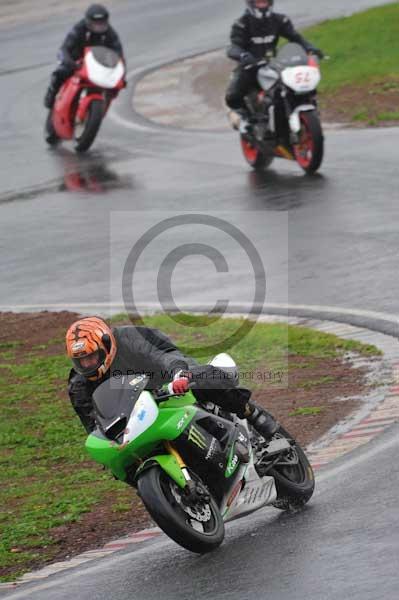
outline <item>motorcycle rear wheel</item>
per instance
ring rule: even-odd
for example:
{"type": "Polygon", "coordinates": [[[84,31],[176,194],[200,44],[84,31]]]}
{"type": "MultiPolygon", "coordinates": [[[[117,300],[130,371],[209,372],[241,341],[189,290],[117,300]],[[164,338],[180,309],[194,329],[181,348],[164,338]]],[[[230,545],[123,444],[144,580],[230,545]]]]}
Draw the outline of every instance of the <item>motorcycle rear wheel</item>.
{"type": "Polygon", "coordinates": [[[191,513],[187,512],[187,507],[179,501],[183,493],[174,481],[157,465],[143,472],[138,481],[138,492],[146,508],[153,519],[167,535],[184,548],[192,552],[202,554],[215,550],[222,542],[224,538],[224,522],[215,500],[211,496],[208,502],[203,501],[203,506],[190,507],[191,513]]]}
{"type": "Polygon", "coordinates": [[[76,152],[81,153],[86,152],[90,147],[92,145],[101,125],[104,114],[104,102],[101,100],[93,100],[90,105],[85,119],[83,131],[80,136],[75,138],[75,147],[76,152]]]}
{"type": "MultiPolygon", "coordinates": [[[[313,470],[304,452],[296,441],[291,450],[293,463],[292,465],[280,465],[277,463],[268,473],[274,477],[277,491],[277,499],[273,505],[282,510],[289,510],[301,508],[309,501],[313,494],[315,485],[314,475],[313,470]]],[[[281,426],[277,434],[291,440],[294,438],[284,429],[281,426]]]]}
{"type": "Polygon", "coordinates": [[[241,134],[240,139],[242,151],[245,158],[249,165],[255,170],[263,170],[271,164],[273,160],[273,156],[267,156],[254,146],[250,140],[246,135],[241,134]]]}

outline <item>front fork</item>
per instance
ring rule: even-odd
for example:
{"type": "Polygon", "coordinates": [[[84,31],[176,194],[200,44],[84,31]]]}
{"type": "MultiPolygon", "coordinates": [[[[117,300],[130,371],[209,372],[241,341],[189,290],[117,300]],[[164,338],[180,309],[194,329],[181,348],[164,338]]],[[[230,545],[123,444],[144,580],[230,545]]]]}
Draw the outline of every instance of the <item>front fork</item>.
{"type": "Polygon", "coordinates": [[[195,503],[202,500],[209,501],[209,494],[205,487],[199,482],[196,482],[191,478],[186,465],[183,459],[180,454],[172,445],[169,441],[165,441],[165,446],[166,450],[175,458],[183,474],[186,483],[185,487],[186,497],[186,502],[191,503],[195,503]]]}
{"type": "Polygon", "coordinates": [[[291,145],[300,143],[299,136],[301,129],[300,113],[317,110],[317,105],[316,96],[307,99],[307,101],[293,109],[288,99],[286,91],[284,90],[281,95],[284,105],[286,116],[289,126],[289,133],[291,145]]]}
{"type": "Polygon", "coordinates": [[[165,441],[165,447],[168,452],[175,458],[182,472],[187,485],[189,485],[189,482],[193,482],[190,476],[186,465],[180,454],[172,445],[169,441],[165,441]]]}

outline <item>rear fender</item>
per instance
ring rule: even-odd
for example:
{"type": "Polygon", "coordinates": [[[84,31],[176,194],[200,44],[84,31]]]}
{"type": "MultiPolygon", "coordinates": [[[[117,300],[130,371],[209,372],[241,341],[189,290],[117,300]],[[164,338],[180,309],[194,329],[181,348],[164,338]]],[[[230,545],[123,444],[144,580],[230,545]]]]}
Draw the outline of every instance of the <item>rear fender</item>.
{"type": "Polygon", "coordinates": [[[167,454],[168,455],[160,455],[154,456],[146,460],[139,468],[136,473],[135,478],[135,482],[137,482],[143,472],[147,470],[156,466],[160,466],[162,470],[166,472],[169,477],[171,477],[180,488],[184,488],[186,485],[186,481],[182,471],[175,457],[171,455],[167,454]]]}
{"type": "Polygon", "coordinates": [[[80,99],[78,108],[77,113],[77,119],[82,122],[85,120],[88,111],[91,104],[93,100],[97,100],[104,101],[103,95],[99,93],[89,93],[80,99]]]}

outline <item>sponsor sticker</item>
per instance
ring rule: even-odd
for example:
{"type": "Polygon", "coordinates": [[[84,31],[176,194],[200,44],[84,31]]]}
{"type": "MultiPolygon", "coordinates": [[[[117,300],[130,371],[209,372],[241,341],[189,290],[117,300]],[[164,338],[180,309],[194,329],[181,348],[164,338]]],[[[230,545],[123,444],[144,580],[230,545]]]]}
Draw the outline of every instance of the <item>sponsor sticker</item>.
{"type": "Polygon", "coordinates": [[[194,444],[201,449],[206,449],[206,441],[204,435],[197,429],[192,425],[190,428],[188,438],[189,442],[190,441],[194,444]]]}
{"type": "Polygon", "coordinates": [[[72,351],[74,352],[78,352],[84,349],[85,347],[85,342],[83,341],[78,341],[80,342],[75,342],[72,347],[72,351]]]}

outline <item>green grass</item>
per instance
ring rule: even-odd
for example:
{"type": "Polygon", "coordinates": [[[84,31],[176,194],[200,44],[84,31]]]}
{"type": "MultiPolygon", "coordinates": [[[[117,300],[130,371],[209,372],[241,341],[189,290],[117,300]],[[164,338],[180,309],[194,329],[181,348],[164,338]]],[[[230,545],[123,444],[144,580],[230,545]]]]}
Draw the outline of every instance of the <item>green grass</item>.
{"type": "MultiPolygon", "coordinates": [[[[3,344],[0,349],[0,408],[2,416],[0,423],[0,527],[2,531],[0,546],[0,569],[14,565],[12,575],[2,576],[0,580],[9,580],[27,570],[37,556],[38,548],[46,547],[49,558],[54,552],[51,528],[77,521],[109,492],[118,496],[113,510],[123,512],[129,509],[130,490],[114,480],[97,465],[89,465],[84,448],[85,434],[66,396],[66,382],[70,367],[69,360],[62,354],[46,355],[46,349],[54,344],[54,339],[24,354],[17,339],[14,343],[3,344]],[[18,349],[19,364],[14,363],[15,353],[18,349]]],[[[242,371],[264,372],[275,368],[287,373],[287,355],[308,357],[309,366],[315,358],[340,356],[349,351],[369,355],[379,354],[376,348],[303,328],[282,325],[258,324],[229,350],[242,371]]],[[[170,317],[162,315],[145,318],[146,325],[158,328],[168,334],[183,348],[190,348],[197,359],[207,361],[213,354],[208,351],[243,326],[244,320],[212,320],[184,315],[180,324],[170,317]]],[[[259,384],[255,379],[248,387],[259,384]]],[[[119,316],[114,322],[122,321],[119,316]]]]}
{"type": "Polygon", "coordinates": [[[376,117],[378,121],[394,121],[399,120],[399,111],[394,111],[390,112],[385,112],[379,113],[376,117]]]}
{"type": "Polygon", "coordinates": [[[323,411],[323,407],[301,407],[289,413],[289,416],[295,417],[298,416],[311,416],[319,414],[323,411]]]}
{"type": "Polygon", "coordinates": [[[321,92],[333,92],[345,85],[362,84],[378,79],[384,79],[391,78],[399,80],[398,66],[399,46],[399,3],[395,2],[348,17],[326,21],[316,26],[307,29],[303,34],[316,46],[320,47],[331,59],[323,63],[323,78],[320,88],[321,92]]]}

